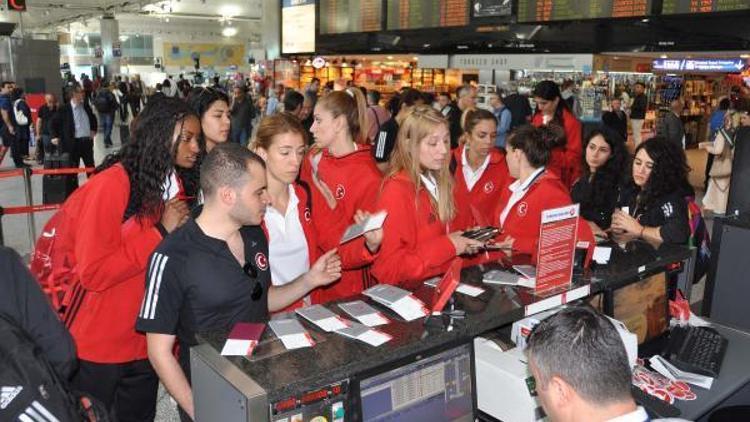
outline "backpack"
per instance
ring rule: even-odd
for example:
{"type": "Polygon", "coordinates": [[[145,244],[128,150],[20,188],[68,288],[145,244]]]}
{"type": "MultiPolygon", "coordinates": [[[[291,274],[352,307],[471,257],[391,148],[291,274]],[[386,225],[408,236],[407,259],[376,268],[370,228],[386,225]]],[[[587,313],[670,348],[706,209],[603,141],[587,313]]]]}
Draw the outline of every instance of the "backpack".
{"type": "Polygon", "coordinates": [[[45,225],[35,244],[30,261],[30,270],[40,285],[43,291],[48,298],[54,310],[60,315],[64,314],[67,302],[66,297],[75,279],[75,271],[72,264],[74,249],[73,240],[66,228],[73,224],[67,217],[67,210],[63,207],[56,212],[45,225]]]}
{"type": "Polygon", "coordinates": [[[23,111],[19,106],[23,99],[19,98],[14,101],[13,106],[14,115],[16,123],[20,126],[25,126],[29,124],[29,121],[26,115],[23,111]]]}
{"type": "Polygon", "coordinates": [[[99,113],[111,113],[114,109],[113,104],[115,100],[112,93],[108,91],[103,89],[98,92],[94,100],[94,105],[96,109],[99,113]]]}
{"type": "Polygon", "coordinates": [[[394,118],[391,118],[381,124],[376,111],[371,108],[378,126],[378,130],[374,139],[373,140],[373,146],[372,150],[375,161],[380,163],[384,162],[388,162],[392,151],[395,145],[397,135],[399,128],[394,118]]]}
{"type": "Polygon", "coordinates": [[[61,379],[47,359],[43,351],[33,340],[26,331],[7,315],[0,313],[0,352],[3,358],[0,362],[0,421],[49,421],[72,422],[89,421],[89,422],[109,420],[107,413],[102,405],[89,397],[73,392],[65,381],[61,379]]]}

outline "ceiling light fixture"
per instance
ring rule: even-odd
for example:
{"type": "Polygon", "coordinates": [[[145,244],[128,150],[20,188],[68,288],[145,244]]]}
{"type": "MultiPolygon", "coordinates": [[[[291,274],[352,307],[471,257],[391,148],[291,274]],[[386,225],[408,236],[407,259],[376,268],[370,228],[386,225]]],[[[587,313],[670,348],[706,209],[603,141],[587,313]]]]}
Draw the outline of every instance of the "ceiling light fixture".
{"type": "Polygon", "coordinates": [[[222,30],[222,35],[226,37],[232,37],[236,35],[238,31],[237,28],[233,27],[227,27],[222,30]]]}

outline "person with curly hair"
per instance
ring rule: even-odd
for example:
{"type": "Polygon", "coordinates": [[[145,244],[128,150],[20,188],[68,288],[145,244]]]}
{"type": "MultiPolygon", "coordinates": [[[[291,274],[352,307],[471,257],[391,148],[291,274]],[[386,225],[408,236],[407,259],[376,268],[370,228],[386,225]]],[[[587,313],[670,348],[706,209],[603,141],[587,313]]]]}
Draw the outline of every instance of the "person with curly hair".
{"type": "Polygon", "coordinates": [[[689,170],[684,152],[679,144],[673,143],[661,137],[654,137],[638,145],[632,165],[632,177],[621,193],[619,203],[620,209],[615,210],[612,216],[611,232],[618,243],[623,243],[640,238],[658,246],[663,243],[676,244],[687,244],[690,234],[686,197],[695,195],[686,177],[689,170]]]}
{"type": "Polygon", "coordinates": [[[570,191],[573,202],[580,204],[580,214],[588,223],[595,235],[606,237],[605,231],[611,226],[611,217],[617,204],[620,190],[626,181],[625,173],[628,157],[623,138],[611,129],[603,126],[595,129],[588,133],[584,143],[585,147],[582,157],[582,175],[574,184],[570,191]]]}
{"type": "Polygon", "coordinates": [[[131,140],[118,152],[107,157],[89,181],[69,198],[59,212],[63,213],[59,243],[71,246],[64,254],[73,274],[66,301],[63,319],[75,340],[80,363],[78,371],[73,378],[73,387],[90,394],[106,405],[119,421],[148,421],[154,419],[158,379],[147,358],[146,338],[134,328],[144,294],[144,280],[150,255],[165,236],[187,221],[189,211],[181,196],[181,183],[175,173],[175,167],[190,168],[195,164],[199,153],[200,122],[194,112],[180,99],[165,98],[147,104],[134,121],[131,140]]]}

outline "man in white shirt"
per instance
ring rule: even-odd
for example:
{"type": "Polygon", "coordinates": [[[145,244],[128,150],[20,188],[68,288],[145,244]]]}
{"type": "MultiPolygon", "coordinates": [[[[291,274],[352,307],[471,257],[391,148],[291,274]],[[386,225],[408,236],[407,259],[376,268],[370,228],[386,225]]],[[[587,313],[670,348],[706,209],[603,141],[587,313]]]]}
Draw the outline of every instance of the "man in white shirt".
{"type": "Polygon", "coordinates": [[[580,307],[570,307],[562,310],[538,324],[529,337],[526,350],[530,369],[536,381],[536,390],[543,407],[550,420],[556,422],[580,421],[597,422],[642,422],[651,420],[643,407],[637,406],[630,392],[632,375],[624,345],[616,329],[608,319],[590,308],[580,307]]]}

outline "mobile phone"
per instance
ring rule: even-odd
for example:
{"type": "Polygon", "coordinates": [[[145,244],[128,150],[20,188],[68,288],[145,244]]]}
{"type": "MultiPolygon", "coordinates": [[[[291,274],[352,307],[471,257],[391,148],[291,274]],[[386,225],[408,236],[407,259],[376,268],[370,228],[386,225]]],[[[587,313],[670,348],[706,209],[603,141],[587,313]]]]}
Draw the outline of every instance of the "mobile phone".
{"type": "Polygon", "coordinates": [[[500,231],[497,227],[488,226],[482,228],[471,230],[466,231],[462,233],[462,236],[475,240],[482,241],[486,241],[491,239],[495,237],[500,231]]]}

